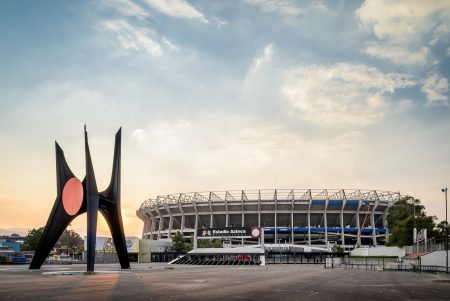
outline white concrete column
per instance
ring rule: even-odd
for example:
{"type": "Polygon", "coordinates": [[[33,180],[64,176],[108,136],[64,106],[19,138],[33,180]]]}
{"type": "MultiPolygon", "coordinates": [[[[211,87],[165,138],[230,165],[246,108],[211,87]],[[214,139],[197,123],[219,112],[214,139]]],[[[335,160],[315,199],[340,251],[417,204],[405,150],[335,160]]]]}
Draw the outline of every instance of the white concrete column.
{"type": "MultiPolygon", "coordinates": [[[[242,191],[241,198],[241,226],[244,227],[245,225],[244,208],[244,191],[242,191]]],[[[243,238],[242,241],[243,243],[243,238]]]]}
{"type": "Polygon", "coordinates": [[[228,204],[227,193],[225,196],[225,205],[226,211],[225,226],[228,227],[229,227],[229,215],[228,204]]]}
{"type": "Polygon", "coordinates": [[[198,228],[198,224],[199,218],[198,213],[197,211],[195,218],[195,230],[196,232],[198,228]]]}
{"type": "Polygon", "coordinates": [[[311,194],[310,197],[308,209],[307,215],[308,227],[308,244],[311,245],[311,218],[310,216],[311,212],[310,214],[311,209],[312,199],[311,194]]]}
{"type": "Polygon", "coordinates": [[[275,208],[275,213],[274,224],[275,222],[274,228],[275,232],[274,230],[274,243],[278,243],[277,226],[277,192],[276,189],[274,194],[275,208]]]}
{"type": "Polygon", "coordinates": [[[150,229],[151,235],[151,240],[154,240],[153,235],[156,231],[156,218],[154,214],[152,212],[151,215],[151,231],[150,229]]]}
{"type": "Polygon", "coordinates": [[[361,232],[360,215],[360,210],[362,202],[361,198],[359,201],[358,199],[358,205],[356,213],[356,217],[357,233],[357,243],[360,247],[361,245],[361,232]]]}
{"type": "Polygon", "coordinates": [[[209,226],[212,227],[216,226],[214,224],[214,218],[213,214],[211,198],[212,198],[212,192],[210,192],[208,200],[210,211],[210,222],[209,226]]]}
{"type": "Polygon", "coordinates": [[[148,217],[144,212],[144,225],[142,233],[142,239],[146,239],[146,237],[148,230],[148,217]]]}
{"type": "Polygon", "coordinates": [[[294,216],[293,218],[294,212],[294,207],[292,204],[291,215],[291,243],[294,244],[295,244],[294,231],[294,216]]]}
{"type": "Polygon", "coordinates": [[[183,233],[185,226],[185,214],[181,204],[179,200],[178,202],[178,206],[179,210],[180,211],[182,216],[181,218],[181,222],[180,229],[182,233],[183,233]]]}
{"type": "Polygon", "coordinates": [[[261,203],[260,205],[261,201],[261,194],[259,189],[258,191],[258,227],[261,227],[261,203]]]}
{"type": "Polygon", "coordinates": [[[173,223],[173,217],[174,216],[170,215],[169,220],[169,229],[168,234],[169,232],[168,236],[169,238],[173,237],[170,235],[172,235],[173,223]]]}
{"type": "Polygon", "coordinates": [[[383,228],[384,228],[386,232],[385,233],[385,241],[388,242],[389,238],[389,232],[387,219],[387,215],[390,207],[391,207],[390,202],[389,202],[387,207],[383,214],[383,228]]]}
{"type": "MultiPolygon", "coordinates": [[[[344,227],[345,229],[344,220],[344,208],[347,201],[344,196],[342,201],[341,214],[341,233],[342,249],[343,247],[345,251],[345,238],[344,227]]],[[[341,192],[344,194],[345,194],[345,192],[341,192]]]]}
{"type": "Polygon", "coordinates": [[[164,219],[160,214],[159,217],[160,221],[159,219],[158,235],[158,240],[161,239],[161,233],[164,221],[164,219]]]}
{"type": "Polygon", "coordinates": [[[327,190],[326,193],[325,205],[324,216],[324,226],[325,230],[324,234],[325,238],[325,244],[328,249],[328,226],[327,215],[327,211],[329,203],[329,198],[327,190]]]}
{"type": "Polygon", "coordinates": [[[378,207],[379,201],[375,201],[374,207],[373,207],[371,212],[370,219],[372,230],[372,234],[373,246],[377,247],[376,232],[376,228],[374,216],[375,214],[375,209],[378,207]]]}
{"type": "Polygon", "coordinates": [[[183,232],[185,227],[185,217],[183,213],[181,219],[180,232],[184,233],[183,232]]]}
{"type": "Polygon", "coordinates": [[[157,238],[159,240],[161,237],[161,233],[164,221],[164,219],[159,209],[157,204],[155,204],[154,207],[155,212],[157,213],[159,218],[159,222],[157,238]]]}

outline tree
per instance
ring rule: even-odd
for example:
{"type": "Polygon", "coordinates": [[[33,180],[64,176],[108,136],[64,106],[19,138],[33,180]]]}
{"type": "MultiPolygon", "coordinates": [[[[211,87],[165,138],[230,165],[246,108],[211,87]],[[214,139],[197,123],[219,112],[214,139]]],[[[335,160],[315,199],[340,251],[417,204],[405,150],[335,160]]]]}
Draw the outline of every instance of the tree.
{"type": "Polygon", "coordinates": [[[173,236],[172,241],[172,249],[176,252],[181,253],[185,252],[187,248],[186,246],[186,242],[181,232],[177,231],[177,233],[173,236]]]}
{"type": "MultiPolygon", "coordinates": [[[[83,246],[83,240],[79,234],[72,230],[68,230],[66,229],[59,239],[55,245],[56,248],[70,253],[74,252],[75,248],[80,251],[83,246]]],[[[27,235],[24,240],[24,243],[21,250],[28,251],[35,251],[38,245],[41,236],[44,230],[44,227],[39,227],[41,228],[29,230],[27,235]]]]}
{"type": "Polygon", "coordinates": [[[80,235],[73,230],[68,230],[66,229],[60,237],[56,244],[55,245],[56,249],[60,252],[72,253],[76,250],[75,249],[79,251],[82,249],[84,241],[83,240],[80,235]]]}
{"type": "Polygon", "coordinates": [[[334,245],[332,248],[332,251],[338,253],[343,253],[344,251],[345,250],[341,247],[343,246],[338,245],[334,245]]]}
{"type": "Polygon", "coordinates": [[[188,252],[192,250],[193,248],[193,239],[188,240],[190,241],[186,241],[185,245],[186,249],[185,251],[188,252]]]}
{"type": "Polygon", "coordinates": [[[200,248],[211,248],[212,246],[212,244],[210,239],[198,239],[197,243],[197,247],[200,248]]]}
{"type": "Polygon", "coordinates": [[[42,227],[41,227],[37,229],[33,228],[32,230],[29,230],[24,240],[24,243],[22,247],[22,250],[27,251],[32,251],[36,250],[38,244],[41,236],[43,232],[44,228],[42,227]]]}
{"type": "Polygon", "coordinates": [[[197,243],[197,247],[200,248],[222,248],[222,241],[220,240],[201,239],[198,239],[197,243]]]}
{"type": "Polygon", "coordinates": [[[445,242],[446,231],[446,227],[448,229],[448,233],[450,233],[450,225],[445,221],[441,221],[436,227],[435,232],[436,242],[438,243],[445,242]]]}
{"type": "Polygon", "coordinates": [[[414,215],[415,210],[415,217],[421,216],[425,216],[425,207],[419,203],[421,201],[410,196],[406,196],[397,202],[392,206],[389,209],[387,217],[388,227],[393,230],[397,224],[401,221],[405,220],[406,218],[414,215]]]}
{"type": "Polygon", "coordinates": [[[220,240],[214,240],[213,243],[213,247],[216,248],[220,248],[224,247],[222,245],[222,241],[220,240]]]}
{"type": "Polygon", "coordinates": [[[425,212],[425,207],[420,204],[420,200],[407,196],[390,207],[387,218],[388,226],[391,230],[391,233],[389,237],[388,245],[403,247],[404,246],[413,244],[413,232],[414,226],[417,230],[426,229],[429,236],[433,235],[435,226],[435,216],[427,216],[425,212]]]}

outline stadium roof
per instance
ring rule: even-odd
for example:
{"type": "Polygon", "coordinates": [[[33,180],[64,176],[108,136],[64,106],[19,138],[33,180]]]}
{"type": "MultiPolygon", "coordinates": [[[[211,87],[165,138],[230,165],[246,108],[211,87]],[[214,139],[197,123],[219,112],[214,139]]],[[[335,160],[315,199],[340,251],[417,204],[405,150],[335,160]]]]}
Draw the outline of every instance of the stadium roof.
{"type": "Polygon", "coordinates": [[[306,201],[311,200],[361,200],[365,201],[372,200],[388,201],[392,202],[397,201],[401,198],[400,192],[373,190],[351,189],[263,189],[259,190],[234,190],[222,191],[194,192],[160,195],[153,199],[146,200],[142,203],[140,208],[150,207],[156,204],[184,203],[201,202],[230,201],[267,200],[302,200],[306,201]]]}

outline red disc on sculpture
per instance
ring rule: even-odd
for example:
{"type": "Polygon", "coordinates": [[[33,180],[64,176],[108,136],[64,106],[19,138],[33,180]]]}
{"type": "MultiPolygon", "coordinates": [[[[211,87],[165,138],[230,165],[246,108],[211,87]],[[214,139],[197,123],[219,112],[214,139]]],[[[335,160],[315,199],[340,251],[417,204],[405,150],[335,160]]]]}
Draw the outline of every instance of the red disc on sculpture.
{"type": "Polygon", "coordinates": [[[83,187],[81,182],[76,178],[70,178],[66,183],[63,190],[62,196],[63,206],[65,210],[68,215],[74,215],[78,212],[81,207],[83,199],[83,187]]]}

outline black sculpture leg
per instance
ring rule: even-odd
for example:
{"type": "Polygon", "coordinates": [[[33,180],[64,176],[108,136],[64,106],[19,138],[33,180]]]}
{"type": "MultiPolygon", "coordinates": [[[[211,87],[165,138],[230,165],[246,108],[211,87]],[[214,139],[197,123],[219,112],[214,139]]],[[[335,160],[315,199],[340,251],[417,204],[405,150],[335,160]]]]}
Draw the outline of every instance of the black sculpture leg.
{"type": "Polygon", "coordinates": [[[122,269],[126,269],[130,268],[122,219],[121,212],[120,199],[121,177],[121,128],[116,134],[112,172],[110,184],[106,190],[100,193],[100,210],[108,224],[112,235],[115,247],[122,269]]]}
{"type": "Polygon", "coordinates": [[[86,127],[85,128],[85,145],[86,167],[85,190],[85,198],[87,205],[87,272],[94,272],[96,248],[97,217],[98,215],[99,201],[99,197],[91,158],[89,148],[86,127]]]}
{"type": "Polygon", "coordinates": [[[63,205],[62,196],[65,185],[70,179],[75,178],[67,163],[63,152],[57,143],[55,143],[56,153],[57,186],[57,196],[45,227],[30,265],[30,269],[39,269],[42,265],[61,235],[70,223],[77,215],[82,214],[79,212],[72,216],[67,213],[63,205]]]}
{"type": "MultiPolygon", "coordinates": [[[[54,246],[74,217],[67,217],[67,213],[66,215],[65,212],[61,212],[61,210],[57,210],[57,212],[54,216],[54,221],[51,225],[47,222],[41,237],[37,248],[30,265],[29,269],[39,269],[45,261],[54,246]]],[[[50,216],[48,221],[50,221],[52,216],[50,216]]]]}
{"type": "Polygon", "coordinates": [[[121,217],[120,208],[113,207],[106,209],[99,209],[105,218],[110,229],[115,247],[119,260],[122,269],[128,269],[131,267],[129,262],[125,236],[123,228],[122,218],[121,217]]]}

